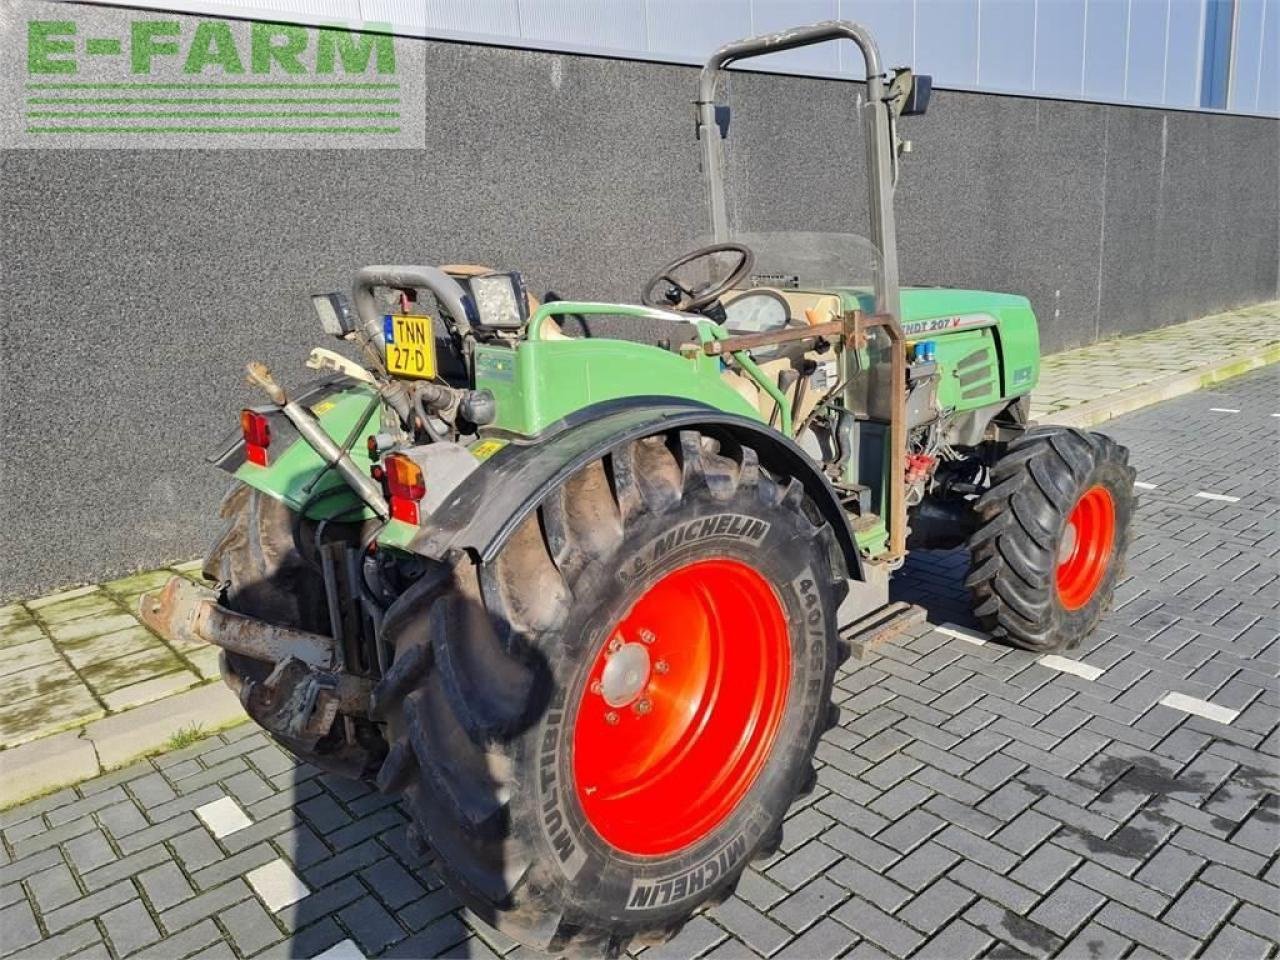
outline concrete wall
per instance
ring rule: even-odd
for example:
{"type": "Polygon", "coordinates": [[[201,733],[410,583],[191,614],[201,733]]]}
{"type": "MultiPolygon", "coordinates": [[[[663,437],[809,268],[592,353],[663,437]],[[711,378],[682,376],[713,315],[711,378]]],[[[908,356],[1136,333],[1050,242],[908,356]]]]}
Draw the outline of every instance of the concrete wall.
{"type": "MultiPolygon", "coordinates": [[[[428,42],[425,51],[428,142],[418,150],[5,150],[0,153],[0,404],[0,597],[14,597],[198,554],[215,528],[215,509],[227,478],[202,462],[206,448],[234,427],[234,413],[248,398],[239,373],[248,358],[264,358],[289,382],[302,377],[301,360],[320,337],[304,294],[347,286],[353,269],[366,263],[476,261],[523,269],[534,287],[582,297],[631,297],[655,266],[689,247],[705,226],[690,107],[696,72],[689,68],[428,42]]],[[[1277,292],[1277,121],[939,91],[926,118],[908,121],[904,132],[916,142],[899,186],[903,281],[1022,291],[1034,300],[1049,352],[1273,297],[1277,292]]],[[[733,82],[735,154],[737,216],[745,228],[856,229],[864,223],[860,139],[850,126],[856,85],[837,81],[741,74],[733,82]]]]}

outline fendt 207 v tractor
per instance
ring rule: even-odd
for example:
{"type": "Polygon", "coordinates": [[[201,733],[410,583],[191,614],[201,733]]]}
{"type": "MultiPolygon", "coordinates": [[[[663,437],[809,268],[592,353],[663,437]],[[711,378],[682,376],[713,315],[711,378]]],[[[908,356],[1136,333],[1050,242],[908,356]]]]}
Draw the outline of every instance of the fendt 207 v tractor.
{"type": "Polygon", "coordinates": [[[1027,422],[1039,365],[1037,324],[1026,298],[998,293],[899,287],[892,197],[902,148],[899,117],[923,112],[930,84],[905,69],[885,73],[870,33],[853,22],[829,22],[729,44],[713,54],[700,75],[697,126],[715,241],[660,268],[635,305],[534,298],[518,273],[471,266],[371,266],[357,272],[353,294],[313,297],[325,329],[348,342],[360,361],[321,349],[311,355],[323,378],[289,394],[257,363],[248,368],[267,401],[241,413],[241,436],[215,458],[236,480],[221,509],[226,524],[204,567],[212,590],[178,578],[141,601],[143,616],[160,633],[219,645],[224,676],[252,717],[298,757],[403,796],[411,842],[477,914],[521,941],[551,951],[615,954],[632,942],[668,938],[700,905],[729,895],[749,861],[776,849],[788,804],[815,785],[815,745],[839,714],[830,701],[834,672],[856,642],[881,635],[914,611],[888,600],[888,581],[910,547],[969,547],[975,616],[994,638],[1038,652],[1069,648],[1094,627],[1121,574],[1134,500],[1126,450],[1101,435],[1027,422]],[[729,62],[833,39],[850,39],[863,54],[867,78],[857,103],[867,139],[870,235],[729,233],[716,83],[729,62]],[[605,315],[625,337],[588,335],[605,315]],[[569,336],[569,317],[588,333],[569,336]]]}

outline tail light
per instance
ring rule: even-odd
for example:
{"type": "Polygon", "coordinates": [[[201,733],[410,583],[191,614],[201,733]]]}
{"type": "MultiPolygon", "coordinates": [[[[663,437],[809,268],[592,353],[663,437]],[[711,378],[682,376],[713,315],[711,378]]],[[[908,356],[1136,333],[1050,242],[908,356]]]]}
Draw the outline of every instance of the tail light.
{"type": "Polygon", "coordinates": [[[393,454],[386,457],[383,462],[384,473],[392,518],[416,525],[420,522],[419,502],[424,498],[426,491],[424,478],[421,468],[410,458],[402,454],[393,454]]]}
{"type": "Polygon", "coordinates": [[[246,449],[246,459],[250,462],[263,467],[269,465],[268,448],[270,444],[270,428],[268,418],[263,414],[245,408],[240,415],[240,422],[246,449]]]}

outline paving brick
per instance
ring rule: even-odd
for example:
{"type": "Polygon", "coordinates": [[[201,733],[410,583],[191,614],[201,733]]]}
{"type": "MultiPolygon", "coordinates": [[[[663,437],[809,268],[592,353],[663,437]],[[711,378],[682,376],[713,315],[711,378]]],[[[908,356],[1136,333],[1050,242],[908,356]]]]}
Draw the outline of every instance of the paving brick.
{"type": "MultiPolygon", "coordinates": [[[[792,937],[789,931],[761,913],[736,895],[714,909],[713,916],[729,933],[762,955],[767,955],[777,950],[792,937]]],[[[825,906],[817,904],[819,908],[813,919],[821,916],[827,911],[825,906]]]]}
{"type": "Polygon", "coordinates": [[[283,934],[277,925],[256,900],[248,899],[222,912],[217,916],[222,926],[227,932],[241,955],[249,957],[282,938],[283,934]]]}
{"type": "Polygon", "coordinates": [[[206,920],[167,938],[135,955],[135,960],[173,960],[173,958],[188,956],[221,940],[221,934],[212,920],[206,920]]]}
{"type": "Polygon", "coordinates": [[[1029,919],[1064,938],[1069,937],[1087,921],[1094,911],[1104,904],[1107,898],[1097,891],[1068,880],[1060,885],[1029,914],[1029,919]]]}
{"type": "Polygon", "coordinates": [[[253,895],[243,879],[237,878],[231,882],[202,894],[197,895],[161,912],[159,918],[162,926],[169,932],[178,931],[214,915],[253,895]]]}
{"type": "Polygon", "coordinates": [[[826,871],[826,877],[848,890],[861,896],[888,912],[892,912],[912,897],[912,892],[874,871],[869,869],[854,861],[845,859],[839,862],[826,871]]]}
{"type": "Polygon", "coordinates": [[[935,833],[945,827],[942,820],[923,810],[914,810],[881,832],[876,838],[880,843],[903,854],[907,853],[930,838],[935,833]]]}
{"type": "Polygon", "coordinates": [[[859,832],[838,824],[822,834],[822,843],[876,870],[883,870],[900,858],[899,853],[868,837],[859,832]]]}
{"type": "Polygon", "coordinates": [[[87,890],[91,892],[100,889],[126,877],[130,877],[168,860],[170,853],[161,845],[155,845],[131,855],[117,860],[88,874],[84,875],[81,879],[87,890]]]}
{"type": "Polygon", "coordinates": [[[264,864],[277,859],[278,855],[270,845],[264,843],[250,848],[232,856],[221,859],[207,867],[191,874],[191,879],[199,890],[208,890],[264,864]]]}
{"type": "Polygon", "coordinates": [[[82,893],[69,869],[62,863],[28,877],[27,884],[41,913],[46,913],[80,898],[82,893]]]}
{"type": "Polygon", "coordinates": [[[840,854],[816,840],[811,841],[782,859],[767,870],[767,875],[776,882],[789,889],[797,889],[814,877],[820,874],[833,863],[840,859],[840,854]]]}
{"type": "Polygon", "coordinates": [[[1257,854],[1222,841],[1193,829],[1183,826],[1173,836],[1171,842],[1176,845],[1208,859],[1223,863],[1247,874],[1258,874],[1266,865],[1266,860],[1257,854]]]}
{"type": "Polygon", "coordinates": [[[86,922],[54,936],[49,937],[30,947],[8,955],[8,960],[54,960],[54,958],[66,958],[66,960],[113,960],[107,947],[101,940],[99,932],[94,923],[86,922]]]}
{"type": "Polygon", "coordinates": [[[43,915],[44,926],[52,933],[59,932],[85,920],[92,919],[104,912],[136,897],[136,892],[132,884],[125,879],[43,915]]]}
{"type": "Polygon", "coordinates": [[[1007,873],[1018,862],[1018,858],[1006,850],[959,827],[949,826],[935,837],[937,843],[973,862],[989,868],[999,873],[1007,873]]]}
{"type": "Polygon", "coordinates": [[[735,893],[760,910],[767,910],[775,904],[789,895],[790,891],[769,879],[755,869],[748,868],[743,873],[735,893]]]}
{"type": "Polygon", "coordinates": [[[996,955],[1029,956],[1054,956],[1062,944],[1062,939],[1046,928],[1022,915],[986,899],[980,899],[964,913],[964,919],[973,925],[984,930],[1009,947],[999,947],[993,951],[996,955]]]}
{"type": "MultiPolygon", "coordinates": [[[[439,918],[460,908],[460,903],[452,891],[446,888],[441,888],[425,895],[412,903],[398,910],[397,915],[400,921],[416,932],[439,918]]],[[[738,892],[741,897],[741,887],[738,892]]],[[[340,881],[341,884],[349,881],[340,881]]]]}
{"type": "Polygon", "coordinates": [[[887,874],[890,879],[914,891],[919,891],[930,884],[957,862],[959,856],[950,850],[935,843],[930,842],[918,847],[911,853],[898,862],[887,874]]]}
{"type": "Polygon", "coordinates": [[[703,917],[695,917],[672,940],[646,951],[645,955],[653,960],[684,960],[702,955],[722,940],[726,934],[703,917]]]}
{"type": "Polygon", "coordinates": [[[896,917],[927,934],[932,934],[974,901],[975,893],[942,877],[897,912],[896,917]]]}
{"type": "Polygon", "coordinates": [[[157,912],[162,912],[195,896],[195,891],[179,868],[173,862],[166,862],[152,869],[146,870],[138,875],[138,880],[150,903],[157,912]]]}
{"type": "Polygon", "coordinates": [[[1246,903],[1241,905],[1231,918],[1233,923],[1251,932],[1280,944],[1280,915],[1272,911],[1259,908],[1251,904],[1246,903]]]}
{"type": "Polygon", "coordinates": [[[100,919],[107,936],[117,954],[123,958],[160,939],[161,934],[141,900],[134,899],[103,914],[100,919]]]}
{"type": "Polygon", "coordinates": [[[857,940],[856,936],[843,926],[830,919],[823,919],[773,956],[785,960],[826,960],[840,956],[857,940]]]}
{"type": "Polygon", "coordinates": [[[113,837],[118,838],[148,827],[149,822],[132,800],[127,800],[100,811],[96,814],[99,824],[113,837]]]}
{"type": "Polygon", "coordinates": [[[906,956],[924,941],[922,935],[865,900],[855,897],[836,910],[833,917],[842,924],[891,954],[898,956],[906,956]]]}
{"type": "Polygon", "coordinates": [[[186,812],[155,825],[118,839],[117,844],[126,856],[157,843],[179,835],[197,826],[199,822],[193,813],[186,812]]]}
{"type": "Polygon", "coordinates": [[[1196,881],[1169,907],[1161,919],[1166,923],[1200,940],[1209,936],[1236,905],[1236,899],[1228,894],[1196,881]]]}
{"type": "Polygon", "coordinates": [[[948,875],[949,879],[1019,914],[1027,912],[1038,898],[1034,892],[1001,876],[971,861],[965,861],[953,868],[948,875]]]}
{"type": "Polygon", "coordinates": [[[1163,895],[1095,863],[1090,862],[1081,865],[1072,876],[1076,881],[1097,891],[1151,916],[1158,916],[1168,904],[1168,899],[1163,895]]]}
{"type": "Polygon", "coordinates": [[[401,907],[421,897],[425,892],[424,888],[393,858],[388,857],[361,871],[361,876],[383,904],[393,909],[401,907]]]}
{"type": "Polygon", "coordinates": [[[1273,943],[1228,923],[1218,932],[1205,948],[1203,956],[1227,958],[1231,960],[1261,960],[1272,955],[1273,943]]]}
{"type": "Polygon", "coordinates": [[[299,811],[321,835],[351,824],[351,818],[346,814],[332,797],[322,794],[298,805],[299,811]]]}
{"type": "Polygon", "coordinates": [[[802,932],[848,897],[849,891],[833,882],[825,876],[820,876],[780,902],[775,903],[769,911],[770,917],[784,924],[794,932],[802,932]]]}
{"type": "Polygon", "coordinates": [[[115,860],[116,855],[102,830],[95,830],[74,838],[64,845],[68,859],[80,874],[88,873],[115,860]]]}
{"type": "Polygon", "coordinates": [[[33,912],[25,899],[0,910],[0,928],[4,933],[3,945],[0,949],[7,953],[38,942],[42,937],[33,912]]]}
{"type": "Polygon", "coordinates": [[[157,772],[131,781],[126,785],[128,790],[142,805],[146,809],[161,805],[175,799],[177,795],[169,783],[162,774],[157,772]]]}
{"type": "Polygon", "coordinates": [[[1125,956],[1127,952],[1133,945],[1131,940],[1094,923],[1089,923],[1077,934],[1073,940],[1062,947],[1058,955],[1063,960],[1100,960],[1125,956]]]}
{"type": "Polygon", "coordinates": [[[920,948],[913,956],[917,960],[970,960],[983,954],[992,941],[990,934],[971,925],[962,919],[955,919],[920,948]]]}
{"type": "MultiPolygon", "coordinates": [[[[366,888],[354,877],[348,876],[324,888],[315,891],[277,912],[275,916],[278,922],[292,933],[304,928],[321,918],[333,914],[367,894],[366,888]]],[[[401,919],[412,928],[419,929],[440,915],[440,910],[428,917],[422,915],[420,901],[400,911],[401,919]]],[[[449,898],[451,905],[446,909],[452,909],[458,905],[450,893],[449,898]]]]}
{"type": "Polygon", "coordinates": [[[1023,860],[1009,875],[1010,879],[1042,894],[1050,890],[1080,862],[1080,856],[1053,844],[1044,844],[1023,860]]]}
{"type": "Polygon", "coordinates": [[[1122,904],[1114,901],[1105,905],[1096,917],[1098,923],[1138,943],[1166,956],[1179,957],[1194,955],[1198,947],[1197,941],[1170,927],[1122,904]]]}

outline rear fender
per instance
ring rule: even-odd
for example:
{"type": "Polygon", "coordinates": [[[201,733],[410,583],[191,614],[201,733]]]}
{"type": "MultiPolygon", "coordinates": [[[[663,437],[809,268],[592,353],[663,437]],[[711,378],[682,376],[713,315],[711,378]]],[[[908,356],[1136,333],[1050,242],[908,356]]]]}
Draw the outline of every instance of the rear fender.
{"type": "MultiPolygon", "coordinates": [[[[327,469],[324,461],[299,434],[284,414],[274,405],[252,408],[268,417],[271,432],[270,459],[266,468],[246,461],[243,437],[238,434],[228,438],[208,460],[241,481],[283,502],[296,512],[305,506],[309,519],[340,519],[353,522],[371,518],[373,514],[334,469],[327,469]]],[[[340,375],[311,382],[299,390],[292,398],[309,409],[334,440],[341,445],[358,426],[359,432],[350,452],[356,464],[367,472],[370,466],[365,437],[379,430],[379,408],[370,409],[375,392],[367,385],[340,375]]]]}
{"type": "Polygon", "coordinates": [[[799,480],[835,534],[850,578],[863,579],[862,563],[844,509],[826,477],[794,442],[753,419],[693,403],[670,401],[639,406],[586,408],[573,424],[530,445],[509,444],[459,484],[432,515],[432,521],[400,548],[441,561],[457,551],[465,551],[485,563],[493,560],[520,524],[550,493],[578,471],[626,442],[679,429],[698,429],[726,435],[755,450],[763,467],[799,480]]]}

